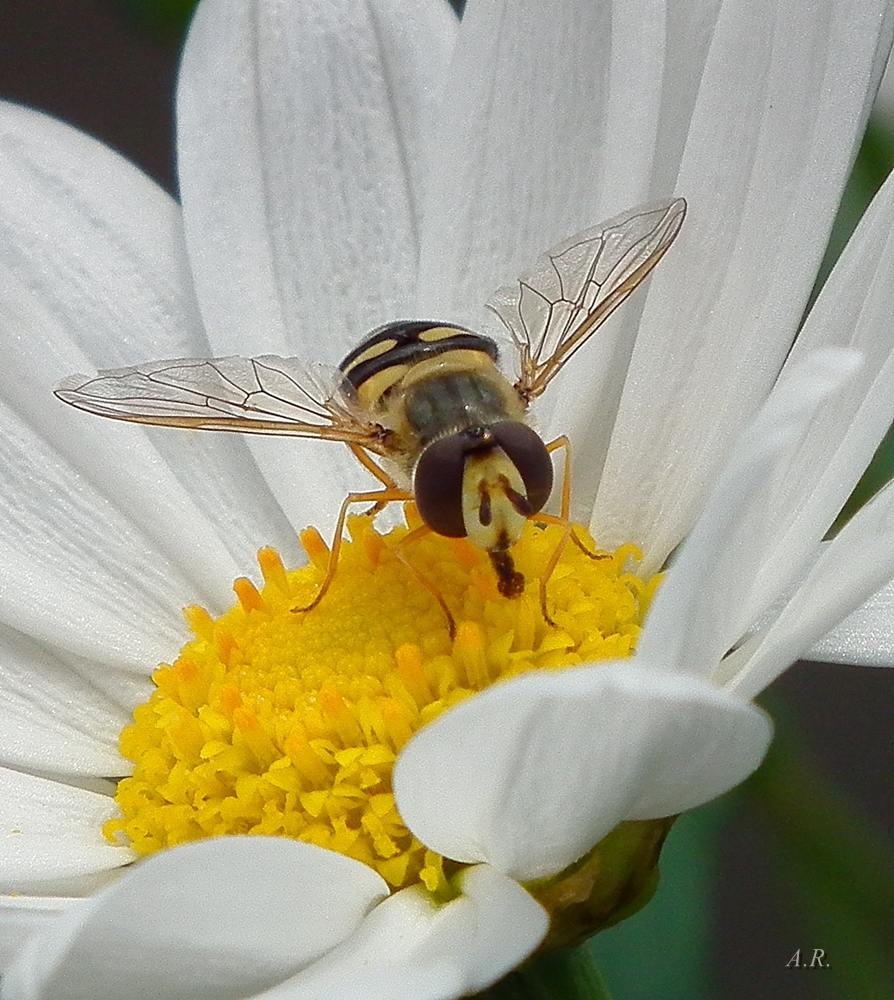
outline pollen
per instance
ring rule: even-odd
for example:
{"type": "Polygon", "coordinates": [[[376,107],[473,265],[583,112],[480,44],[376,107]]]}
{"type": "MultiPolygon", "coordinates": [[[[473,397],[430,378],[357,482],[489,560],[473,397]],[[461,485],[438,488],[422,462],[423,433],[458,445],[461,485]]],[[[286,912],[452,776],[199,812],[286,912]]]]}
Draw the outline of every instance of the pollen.
{"type": "MultiPolygon", "coordinates": [[[[453,706],[489,686],[531,670],[549,670],[632,654],[658,577],[644,581],[628,570],[640,555],[631,545],[594,559],[575,544],[567,544],[548,586],[549,625],[540,610],[539,579],[562,538],[562,527],[528,525],[512,556],[527,585],[517,598],[502,597],[487,554],[464,540],[430,535],[408,545],[405,554],[452,611],[457,623],[453,638],[438,600],[394,553],[408,527],[378,534],[369,515],[350,519],[333,584],[317,606],[300,614],[293,611],[311,603],[325,575],[329,551],[315,530],[301,535],[310,562],[299,570],[286,570],[274,549],[259,552],[260,580],[237,579],[234,605],[217,619],[198,606],[184,612],[193,636],[173,664],[160,666],[153,676],[155,689],[120,737],[121,752],[134,764],[133,775],[119,783],[116,799],[121,816],[108,822],[103,831],[111,842],[128,844],[142,856],[187,841],[228,834],[276,835],[294,838],[342,853],[373,867],[395,889],[420,882],[432,892],[445,891],[452,864],[424,848],[403,824],[392,793],[391,774],[397,756],[416,731],[453,706]]],[[[582,529],[577,530],[583,544],[595,548],[582,529]]]]}

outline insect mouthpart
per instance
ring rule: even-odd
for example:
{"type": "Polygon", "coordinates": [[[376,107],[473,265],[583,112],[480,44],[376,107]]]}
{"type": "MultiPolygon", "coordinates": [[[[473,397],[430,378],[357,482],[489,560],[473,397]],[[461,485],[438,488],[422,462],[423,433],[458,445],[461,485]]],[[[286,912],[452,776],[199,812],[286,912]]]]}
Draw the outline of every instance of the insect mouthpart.
{"type": "Polygon", "coordinates": [[[525,581],[524,575],[516,570],[512,556],[508,549],[509,542],[507,538],[506,546],[489,550],[488,554],[497,578],[498,590],[502,597],[513,598],[520,596],[524,589],[525,581]]]}

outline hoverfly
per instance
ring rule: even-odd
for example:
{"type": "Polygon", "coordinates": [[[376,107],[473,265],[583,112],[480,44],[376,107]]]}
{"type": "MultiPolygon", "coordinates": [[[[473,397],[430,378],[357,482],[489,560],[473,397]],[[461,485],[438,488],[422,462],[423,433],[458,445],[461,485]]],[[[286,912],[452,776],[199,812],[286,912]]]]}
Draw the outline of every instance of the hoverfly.
{"type": "Polygon", "coordinates": [[[456,325],[423,321],[395,321],[373,331],[341,361],[336,386],[324,389],[297,359],[272,356],[158,361],[64,379],[54,390],[59,399],[88,412],[121,420],[174,427],[273,435],[294,435],[342,442],[380,483],[380,489],[350,493],[341,506],[325,577],[312,603],[294,611],[308,611],[319,603],[334,577],[348,509],[356,503],[372,503],[374,513],[393,501],[414,501],[423,522],[398,543],[398,556],[439,601],[453,633],[453,618],[440,593],[402,554],[402,548],[429,531],[448,537],[466,537],[489,554],[502,596],[517,597],[525,586],[510,553],[528,519],[563,525],[565,534],[540,579],[540,603],[545,620],[553,625],[546,608],[546,584],[569,537],[587,552],[571,529],[569,441],[564,435],[545,443],[525,420],[530,402],[542,394],[565,364],[647,276],[669,248],[681,228],[687,205],[681,198],[635,208],[563,242],[545,255],[514,285],[500,288],[486,304],[504,324],[519,355],[519,376],[513,383],[497,368],[497,345],[492,339],[456,325]],[[552,452],[566,449],[559,517],[542,512],[553,488],[552,452]]]}

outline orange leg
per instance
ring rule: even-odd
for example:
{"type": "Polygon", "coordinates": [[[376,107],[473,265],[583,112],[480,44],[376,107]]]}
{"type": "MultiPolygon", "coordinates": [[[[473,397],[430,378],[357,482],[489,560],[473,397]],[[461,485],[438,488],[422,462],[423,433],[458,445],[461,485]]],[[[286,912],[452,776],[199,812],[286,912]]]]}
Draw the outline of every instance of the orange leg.
{"type": "Polygon", "coordinates": [[[571,472],[570,442],[566,435],[562,435],[545,445],[547,452],[551,453],[561,448],[565,449],[565,457],[563,469],[561,501],[561,519],[565,522],[569,522],[570,506],[571,472]]]}
{"type": "MultiPolygon", "coordinates": [[[[352,443],[347,443],[347,446],[355,457],[374,477],[380,481],[387,490],[394,490],[399,489],[398,485],[394,480],[372,457],[362,446],[352,443]]],[[[379,513],[389,501],[378,502],[372,509],[370,513],[379,513]]]]}
{"type": "Polygon", "coordinates": [[[347,446],[358,461],[376,478],[387,488],[392,489],[397,489],[397,484],[392,478],[372,457],[363,447],[354,443],[347,443],[347,446]]]}
{"type": "Polygon", "coordinates": [[[441,607],[447,621],[448,629],[451,640],[455,639],[455,621],[441,593],[429,579],[411,562],[404,551],[404,547],[433,531],[427,524],[422,524],[411,531],[395,546],[394,552],[397,557],[413,574],[435,599],[441,607]]]}
{"type": "Polygon", "coordinates": [[[561,448],[565,449],[565,458],[562,477],[561,512],[559,516],[542,513],[535,514],[533,519],[539,523],[560,525],[565,531],[540,577],[539,584],[541,611],[545,621],[552,627],[557,627],[548,612],[546,602],[546,590],[548,582],[554,572],[569,539],[586,555],[593,559],[602,559],[610,557],[608,553],[592,552],[586,547],[574,530],[574,526],[570,518],[571,460],[570,443],[566,435],[562,435],[546,445],[547,451],[551,453],[561,448]]]}
{"type": "Polygon", "coordinates": [[[320,588],[311,603],[306,606],[290,609],[295,613],[310,611],[319,604],[332,582],[336,571],[340,549],[343,539],[343,532],[349,507],[354,503],[374,502],[373,512],[377,512],[392,502],[411,500],[412,494],[395,486],[391,486],[381,490],[351,493],[347,496],[342,504],[333,537],[326,573],[320,588]]]}

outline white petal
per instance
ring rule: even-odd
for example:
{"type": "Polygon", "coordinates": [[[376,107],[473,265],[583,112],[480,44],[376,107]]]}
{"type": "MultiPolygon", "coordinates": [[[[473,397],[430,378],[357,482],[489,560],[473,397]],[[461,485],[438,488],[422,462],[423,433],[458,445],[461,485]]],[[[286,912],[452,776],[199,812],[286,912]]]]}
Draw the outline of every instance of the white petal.
{"type": "MultiPolygon", "coordinates": [[[[607,78],[618,103],[611,110],[604,146],[604,176],[595,191],[611,212],[648,200],[662,199],[677,191],[677,176],[721,0],[690,0],[686,3],[650,5],[640,3],[611,5],[612,64],[607,78]],[[651,122],[657,107],[654,86],[660,70],[660,88],[657,135],[651,122]],[[636,135],[624,135],[625,122],[636,135]],[[648,170],[648,181],[641,180],[643,170],[648,170]]],[[[585,523],[590,520],[630,359],[646,299],[639,291],[604,325],[576,361],[564,371],[549,394],[537,403],[534,411],[547,438],[568,434],[576,450],[572,513],[575,519],[585,523]]]]}
{"type": "Polygon", "coordinates": [[[38,932],[67,910],[82,903],[80,899],[57,897],[44,897],[13,895],[0,895],[0,973],[1,975],[19,950],[31,936],[38,932]]]}
{"type": "Polygon", "coordinates": [[[333,364],[371,327],[408,311],[416,260],[415,206],[408,163],[416,163],[426,89],[439,86],[455,28],[439,3],[351,2],[320,0],[312,4],[243,3],[239,0],[204,0],[197,12],[185,49],[178,90],[178,156],[187,235],[203,315],[217,353],[291,353],[333,364]]]}
{"type": "MultiPolygon", "coordinates": [[[[379,0],[368,4],[330,0],[310,4],[244,3],[240,0],[206,0],[197,11],[185,50],[178,92],[178,158],[188,244],[203,315],[215,353],[298,355],[309,362],[335,364],[372,326],[410,313],[417,255],[416,210],[421,118],[447,61],[456,21],[438,2],[379,0]]],[[[295,528],[314,522],[327,531],[346,492],[362,487],[364,476],[342,448],[321,451],[317,442],[253,440],[248,445],[295,528]]]]}
{"type": "Polygon", "coordinates": [[[461,952],[450,955],[458,965],[465,967],[463,976],[468,993],[481,991],[521,963],[540,942],[548,930],[549,916],[517,883],[483,864],[463,873],[459,880],[466,906],[475,925],[471,940],[461,952]]]}
{"type": "Polygon", "coordinates": [[[131,713],[134,706],[146,701],[156,688],[150,677],[145,670],[134,672],[107,663],[85,660],[66,654],[65,661],[72,669],[85,678],[89,685],[95,688],[116,704],[131,713]]]}
{"type": "Polygon", "coordinates": [[[463,703],[416,734],[399,756],[393,779],[398,808],[411,831],[429,848],[460,861],[485,860],[516,878],[529,879],[556,873],[578,859],[622,820],[672,815],[713,798],[745,778],[760,762],[770,739],[771,725],[759,710],[695,678],[664,674],[623,660],[607,665],[528,675],[497,686],[463,703]]]}
{"type": "Polygon", "coordinates": [[[157,854],[128,872],[126,876],[31,939],[6,974],[2,999],[59,1000],[88,996],[96,1000],[145,997],[160,1000],[193,1000],[198,997],[235,998],[257,993],[314,960],[347,937],[388,889],[375,873],[358,862],[315,847],[282,838],[230,837],[198,842],[157,854]]]}
{"type": "Polygon", "coordinates": [[[419,886],[401,891],[378,906],[351,939],[309,969],[263,995],[258,1000],[442,1000],[479,992],[510,971],[532,952],[548,929],[548,915],[519,885],[488,866],[477,866],[460,875],[461,897],[439,906],[419,886]]]}
{"type": "Polygon", "coordinates": [[[91,137],[44,114],[0,101],[0,256],[54,315],[64,319],[82,354],[107,368],[134,363],[134,350],[158,357],[173,349],[188,355],[202,344],[201,326],[192,296],[178,208],[172,198],[128,161],[91,137]]]}
{"type": "Polygon", "coordinates": [[[479,0],[467,6],[430,148],[431,183],[425,197],[418,311],[478,325],[485,319],[482,305],[496,287],[514,280],[540,253],[563,238],[648,197],[649,173],[657,127],[663,59],[663,4],[654,2],[595,4],[582,0],[479,0]],[[617,150],[624,150],[624,170],[615,170],[617,150]]]}
{"type": "MultiPolygon", "coordinates": [[[[691,533],[683,545],[653,603],[637,647],[639,655],[662,668],[710,676],[728,650],[745,634],[777,594],[756,586],[761,567],[772,556],[777,540],[772,528],[779,495],[784,494],[789,469],[801,465],[803,444],[818,413],[836,402],[838,393],[859,368],[859,354],[842,349],[826,348],[814,353],[785,374],[759,414],[741,437],[691,533]]],[[[810,552],[790,553],[789,580],[804,571],[810,552]]]]}
{"type": "Polygon", "coordinates": [[[109,796],[0,767],[0,828],[3,832],[3,842],[0,851],[0,889],[7,893],[76,894],[91,891],[108,880],[108,874],[131,861],[133,857],[131,850],[110,845],[101,834],[102,824],[117,815],[117,806],[109,796]]]}
{"type": "Polygon", "coordinates": [[[181,575],[154,543],[121,511],[9,406],[0,403],[0,620],[43,643],[98,662],[107,662],[146,674],[175,654],[187,634],[179,610],[202,596],[181,575]]]}
{"type": "Polygon", "coordinates": [[[880,590],[816,643],[802,658],[820,661],[890,667],[894,666],[894,583],[888,583],[880,590]]]}
{"type": "MultiPolygon", "coordinates": [[[[791,600],[764,634],[751,639],[737,654],[735,665],[738,673],[728,686],[745,697],[753,697],[894,577],[894,489],[890,485],[861,508],[830,543],[826,545],[791,600]]],[[[890,624],[886,640],[890,644],[890,624]]]]}
{"type": "Polygon", "coordinates": [[[685,3],[673,2],[666,5],[666,50],[659,131],[652,173],[651,196],[664,197],[676,190],[677,177],[713,36],[724,0],[692,0],[685,3]]]}
{"type": "Polygon", "coordinates": [[[894,418],[894,291],[894,177],[879,192],[834,268],[793,347],[785,368],[797,365],[812,351],[826,346],[842,346],[860,350],[864,364],[836,397],[834,405],[819,409],[801,447],[799,462],[790,468],[776,502],[768,512],[767,532],[777,536],[762,564],[758,586],[775,594],[792,582],[793,554],[815,549],[841,509],[894,418]]]}
{"type": "MultiPolygon", "coordinates": [[[[13,488],[3,499],[4,510],[13,509],[21,521],[27,512],[53,520],[54,489],[45,490],[42,511],[36,479],[65,478],[85,509],[85,530],[123,539],[134,535],[149,562],[171,579],[168,607],[173,611],[184,603],[211,602],[216,608],[229,601],[229,584],[237,573],[251,571],[255,553],[262,543],[284,541],[286,552],[297,549],[292,531],[274,504],[246,449],[206,446],[215,436],[166,429],[149,435],[142,429],[78,412],[51,396],[53,383],[67,373],[92,370],[96,364],[82,356],[70,336],[73,314],[61,322],[18,281],[0,260],[0,323],[10,336],[0,343],[0,363],[5,373],[0,396],[9,415],[4,422],[7,456],[16,455],[20,478],[36,480],[11,484],[13,488]],[[23,509],[18,493],[33,493],[35,501],[23,509]]],[[[89,545],[84,557],[95,561],[94,546],[89,545]]],[[[79,544],[77,530],[67,544],[79,544]]],[[[67,487],[57,496],[64,502],[67,487]]]]}
{"type": "Polygon", "coordinates": [[[689,199],[690,211],[678,242],[654,274],[591,524],[600,544],[613,545],[632,541],[644,548],[648,567],[659,567],[689,529],[734,439],[768,392],[789,348],[808,297],[866,115],[868,87],[877,79],[879,50],[891,43],[887,0],[827,0],[811,5],[725,0],[719,14],[675,189],[689,199]]]}
{"type": "Polygon", "coordinates": [[[223,600],[225,582],[250,568],[248,560],[262,543],[283,544],[297,554],[293,533],[272,500],[243,443],[234,437],[168,432],[157,433],[153,446],[141,428],[120,426],[72,411],[51,397],[51,386],[63,375],[157,358],[209,353],[193,298],[183,241],[179,208],[172,199],[128,162],[98,142],[53,119],[10,104],[0,108],[0,311],[4,336],[0,345],[4,398],[83,475],[150,536],[159,550],[196,578],[201,590],[223,600]]]}
{"type": "Polygon", "coordinates": [[[61,774],[108,776],[128,774],[130,765],[122,759],[117,749],[118,734],[129,721],[128,713],[80,675],[58,660],[50,651],[11,629],[0,625],[0,736],[0,765],[26,770],[61,774]]]}

